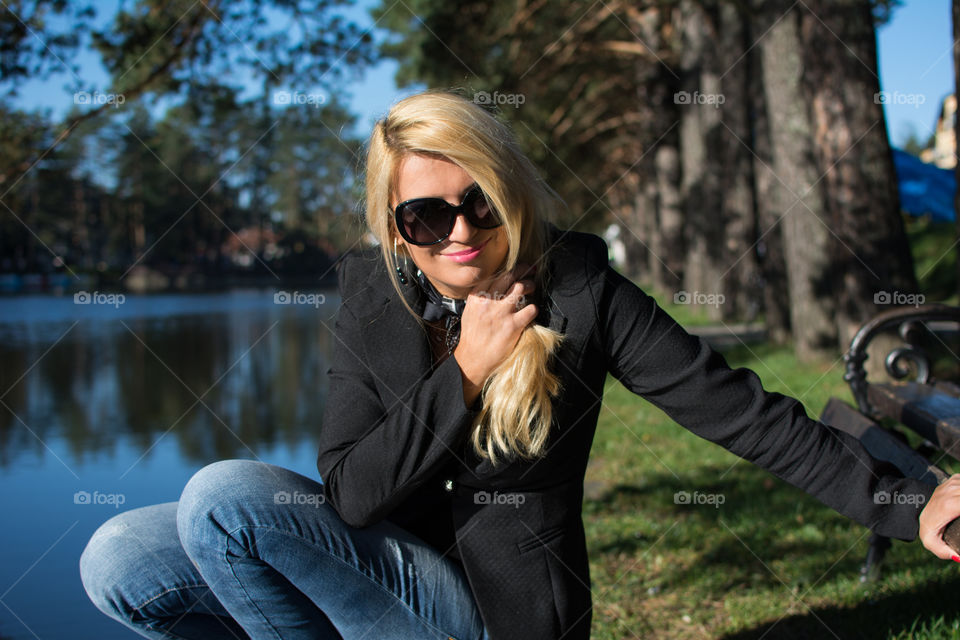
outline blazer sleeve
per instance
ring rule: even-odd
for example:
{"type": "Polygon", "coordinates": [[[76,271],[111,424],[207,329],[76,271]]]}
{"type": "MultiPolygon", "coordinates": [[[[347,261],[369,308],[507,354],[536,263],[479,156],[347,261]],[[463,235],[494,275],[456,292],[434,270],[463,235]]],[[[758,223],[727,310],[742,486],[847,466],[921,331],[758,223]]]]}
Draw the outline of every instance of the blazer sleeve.
{"type": "Polygon", "coordinates": [[[886,537],[911,540],[917,536],[919,513],[932,493],[934,487],[905,477],[894,465],[873,459],[854,437],[809,418],[800,402],[782,394],[765,392],[757,375],[746,368],[731,370],[721,355],[713,351],[706,341],[690,335],[638,287],[608,266],[603,274],[602,299],[598,301],[599,318],[605,334],[605,351],[609,372],[633,392],[644,397],[684,427],[773,473],[778,477],[816,497],[825,504],[886,537]],[[896,504],[878,504],[873,497],[882,491],[913,497],[896,504]]]}
{"type": "Polygon", "coordinates": [[[430,478],[462,448],[477,412],[465,406],[459,366],[452,355],[431,371],[410,371],[410,385],[406,392],[399,395],[383,392],[377,384],[377,371],[385,367],[410,367],[409,363],[399,362],[389,354],[376,354],[377,363],[370,360],[361,337],[361,324],[370,321],[355,314],[349,301],[362,299],[363,294],[344,282],[351,280],[344,273],[351,268],[350,260],[344,260],[339,269],[342,300],[335,324],[332,363],[328,371],[329,389],[320,432],[317,465],[324,487],[325,497],[347,524],[357,527],[368,526],[383,519],[420,485],[430,478]]]}

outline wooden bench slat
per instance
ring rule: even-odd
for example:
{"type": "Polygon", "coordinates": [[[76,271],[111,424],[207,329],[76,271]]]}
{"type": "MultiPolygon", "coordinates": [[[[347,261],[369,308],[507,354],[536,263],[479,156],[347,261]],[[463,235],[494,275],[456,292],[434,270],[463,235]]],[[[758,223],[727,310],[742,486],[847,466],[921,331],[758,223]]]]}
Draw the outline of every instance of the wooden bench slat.
{"type": "Polygon", "coordinates": [[[932,383],[937,390],[947,394],[956,398],[960,398],[960,386],[950,381],[938,380],[932,383]]]}
{"type": "Polygon", "coordinates": [[[929,385],[909,383],[868,384],[868,400],[881,413],[897,420],[934,444],[956,459],[960,459],[960,398],[949,396],[929,385]]]}
{"type": "Polygon", "coordinates": [[[898,467],[905,476],[915,478],[932,485],[937,485],[948,477],[945,472],[912,449],[905,443],[855,408],[837,398],[830,398],[820,417],[821,422],[850,434],[859,440],[873,457],[889,462],[898,467]]]}

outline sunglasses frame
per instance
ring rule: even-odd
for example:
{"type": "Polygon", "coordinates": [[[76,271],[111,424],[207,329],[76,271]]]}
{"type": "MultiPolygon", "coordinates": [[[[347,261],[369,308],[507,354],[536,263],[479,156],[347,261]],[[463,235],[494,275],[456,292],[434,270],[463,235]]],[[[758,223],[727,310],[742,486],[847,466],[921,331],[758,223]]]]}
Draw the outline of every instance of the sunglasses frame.
{"type": "Polygon", "coordinates": [[[408,242],[417,246],[429,246],[441,243],[448,238],[456,223],[457,215],[464,214],[468,222],[474,227],[484,229],[491,229],[501,226],[503,222],[488,200],[487,204],[493,217],[498,222],[490,226],[482,226],[475,224],[475,218],[472,211],[468,211],[468,205],[472,206],[477,198],[486,198],[480,186],[476,184],[465,193],[460,205],[452,205],[444,199],[435,197],[424,197],[408,199],[398,204],[392,212],[394,216],[397,229],[401,236],[408,242]],[[408,236],[401,214],[402,209],[411,203],[423,201],[438,201],[449,210],[449,228],[443,236],[434,241],[428,242],[419,242],[408,236]]]}

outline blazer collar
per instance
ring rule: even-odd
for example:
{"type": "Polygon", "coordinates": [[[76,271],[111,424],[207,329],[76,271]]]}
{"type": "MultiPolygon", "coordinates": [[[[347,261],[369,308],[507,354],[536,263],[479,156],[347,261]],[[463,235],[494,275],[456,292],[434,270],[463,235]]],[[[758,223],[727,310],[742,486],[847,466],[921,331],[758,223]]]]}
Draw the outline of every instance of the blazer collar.
{"type": "MultiPolygon", "coordinates": [[[[378,258],[368,281],[371,288],[378,292],[381,303],[389,308],[384,310],[391,316],[396,319],[401,315],[414,324],[419,325],[403,305],[386,272],[386,267],[377,252],[378,258]]],[[[567,318],[558,306],[553,292],[549,290],[544,293],[537,293],[536,300],[540,307],[536,322],[563,334],[567,325],[567,318]]],[[[406,284],[401,284],[401,288],[404,298],[419,318],[422,315],[426,301],[426,295],[414,277],[408,275],[406,284]]],[[[425,340],[424,344],[429,352],[429,346],[425,340]]]]}

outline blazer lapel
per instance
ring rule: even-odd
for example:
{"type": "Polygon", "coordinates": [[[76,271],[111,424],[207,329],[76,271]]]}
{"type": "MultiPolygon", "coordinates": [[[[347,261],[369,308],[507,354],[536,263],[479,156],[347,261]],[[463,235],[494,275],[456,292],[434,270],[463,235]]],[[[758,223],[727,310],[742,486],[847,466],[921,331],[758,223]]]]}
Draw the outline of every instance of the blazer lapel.
{"type": "MultiPolygon", "coordinates": [[[[426,332],[402,302],[388,282],[379,281],[371,284],[386,295],[379,310],[371,309],[371,313],[365,318],[362,333],[368,361],[379,385],[389,392],[387,396],[401,397],[430,371],[432,363],[432,357],[426,332]]],[[[416,289],[408,286],[404,293],[416,313],[424,306],[416,289]]]]}

